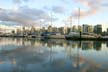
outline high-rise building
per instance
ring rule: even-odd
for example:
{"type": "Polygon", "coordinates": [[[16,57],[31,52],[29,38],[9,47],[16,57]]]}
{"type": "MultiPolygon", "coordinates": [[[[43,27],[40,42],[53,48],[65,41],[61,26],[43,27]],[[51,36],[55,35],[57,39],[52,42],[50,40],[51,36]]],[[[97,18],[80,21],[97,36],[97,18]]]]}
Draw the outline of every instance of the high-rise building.
{"type": "Polygon", "coordinates": [[[21,29],[17,29],[16,32],[18,35],[21,34],[21,29]]]}
{"type": "Polygon", "coordinates": [[[83,31],[81,32],[90,32],[88,31],[89,25],[85,24],[83,24],[83,25],[83,31]]]}
{"type": "Polygon", "coordinates": [[[108,27],[107,29],[107,35],[108,33],[108,27]]]}
{"type": "Polygon", "coordinates": [[[47,32],[46,31],[45,27],[42,27],[41,31],[43,32],[47,32]]]}
{"type": "Polygon", "coordinates": [[[36,31],[35,26],[34,28],[32,25],[31,30],[32,33],[36,31]]]}
{"type": "Polygon", "coordinates": [[[78,31],[77,30],[77,29],[76,25],[73,25],[71,30],[74,32],[78,31]]]}
{"type": "Polygon", "coordinates": [[[94,26],[94,33],[98,34],[102,34],[102,25],[98,25],[94,26]]]}
{"type": "Polygon", "coordinates": [[[93,26],[91,25],[88,26],[88,31],[89,33],[93,33],[93,26]]]}
{"type": "Polygon", "coordinates": [[[52,30],[52,32],[58,32],[58,28],[57,27],[53,27],[52,30]]]}
{"type": "Polygon", "coordinates": [[[67,34],[68,33],[67,30],[68,27],[64,27],[64,34],[67,34]]]}
{"type": "Polygon", "coordinates": [[[58,29],[61,34],[64,34],[64,27],[61,27],[59,28],[58,29]]]}
{"type": "Polygon", "coordinates": [[[48,30],[47,28],[48,32],[52,32],[52,26],[48,26],[48,30]]]}
{"type": "Polygon", "coordinates": [[[80,25],[78,25],[78,32],[80,32],[81,31],[82,33],[82,26],[80,25]]]}

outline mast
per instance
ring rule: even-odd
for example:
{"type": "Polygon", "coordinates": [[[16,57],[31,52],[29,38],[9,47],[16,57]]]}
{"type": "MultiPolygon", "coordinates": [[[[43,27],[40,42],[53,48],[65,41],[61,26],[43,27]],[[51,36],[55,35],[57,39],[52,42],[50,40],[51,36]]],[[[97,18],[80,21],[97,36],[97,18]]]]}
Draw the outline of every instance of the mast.
{"type": "Polygon", "coordinates": [[[52,25],[52,10],[51,13],[51,22],[49,26],[52,25]]]}
{"type": "MultiPolygon", "coordinates": [[[[80,8],[78,8],[78,24],[80,27],[80,8]]],[[[80,28],[77,29],[79,29],[80,37],[80,41],[81,39],[81,32],[80,28]]]]}
{"type": "MultiPolygon", "coordinates": [[[[80,70],[79,65],[80,58],[79,53],[79,47],[77,50],[77,64],[78,70],[80,70]]],[[[78,25],[80,25],[80,8],[78,8],[78,25]]],[[[81,32],[79,28],[80,38],[79,37],[80,41],[80,43],[79,41],[81,47],[81,32]]]]}
{"type": "Polygon", "coordinates": [[[72,16],[70,16],[70,26],[72,32],[72,16]]]}

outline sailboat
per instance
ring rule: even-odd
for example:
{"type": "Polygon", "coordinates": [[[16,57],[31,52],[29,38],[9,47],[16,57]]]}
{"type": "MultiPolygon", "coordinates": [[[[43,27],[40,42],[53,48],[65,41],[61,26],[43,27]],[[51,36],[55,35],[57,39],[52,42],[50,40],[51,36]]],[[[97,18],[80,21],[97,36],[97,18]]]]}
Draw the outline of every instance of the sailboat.
{"type": "MultiPolygon", "coordinates": [[[[68,40],[72,39],[73,40],[93,40],[98,38],[98,35],[97,35],[93,33],[84,33],[79,30],[79,32],[72,32],[72,31],[64,37],[68,40]]],[[[78,25],[79,25],[80,15],[80,7],[79,9],[78,21],[78,25]]]]}
{"type": "MultiPolygon", "coordinates": [[[[65,35],[60,33],[61,32],[44,32],[40,35],[44,38],[49,39],[65,39],[65,35]]],[[[51,25],[48,26],[51,26],[52,24],[52,12],[51,14],[51,25]]]]}

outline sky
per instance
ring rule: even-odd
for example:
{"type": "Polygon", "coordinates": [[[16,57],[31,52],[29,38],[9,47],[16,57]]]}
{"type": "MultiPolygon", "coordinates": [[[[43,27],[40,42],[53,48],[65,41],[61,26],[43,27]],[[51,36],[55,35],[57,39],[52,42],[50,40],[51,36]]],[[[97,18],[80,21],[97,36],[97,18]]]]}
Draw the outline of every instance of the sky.
{"type": "Polygon", "coordinates": [[[0,27],[5,28],[13,29],[20,26],[25,26],[30,27],[28,26],[43,27],[48,27],[46,26],[50,25],[58,27],[65,26],[70,26],[70,21],[72,21],[72,25],[78,25],[78,17],[80,13],[80,25],[85,24],[93,25],[102,24],[103,30],[103,31],[106,30],[108,22],[107,18],[108,16],[108,0],[0,0],[0,27]],[[80,7],[80,11],[79,9],[80,7]]]}

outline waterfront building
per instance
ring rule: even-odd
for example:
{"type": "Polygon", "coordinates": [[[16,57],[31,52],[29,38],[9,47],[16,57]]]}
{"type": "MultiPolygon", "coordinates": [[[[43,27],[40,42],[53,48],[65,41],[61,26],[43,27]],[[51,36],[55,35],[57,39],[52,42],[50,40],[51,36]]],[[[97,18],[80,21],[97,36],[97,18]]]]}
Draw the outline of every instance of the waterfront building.
{"type": "Polygon", "coordinates": [[[64,27],[60,27],[59,29],[58,27],[59,33],[64,34],[64,27]]]}
{"type": "Polygon", "coordinates": [[[108,27],[107,29],[107,35],[108,33],[108,27]]]}
{"type": "Polygon", "coordinates": [[[58,28],[57,27],[53,27],[52,30],[52,32],[58,32],[58,28]]]}
{"type": "Polygon", "coordinates": [[[13,35],[15,35],[15,30],[12,30],[11,33],[13,35]]]}
{"type": "Polygon", "coordinates": [[[64,34],[67,34],[67,27],[64,27],[64,34]]]}
{"type": "Polygon", "coordinates": [[[94,33],[98,34],[102,34],[102,25],[98,25],[94,26],[94,33]]]}
{"type": "Polygon", "coordinates": [[[83,32],[86,33],[88,32],[89,25],[85,24],[83,24],[83,32]]]}
{"type": "Polygon", "coordinates": [[[89,33],[93,33],[93,26],[91,25],[88,26],[88,31],[89,33]]]}
{"type": "Polygon", "coordinates": [[[34,28],[32,25],[31,30],[32,34],[34,32],[36,32],[35,26],[34,28]]]}
{"type": "Polygon", "coordinates": [[[48,27],[47,31],[50,32],[52,32],[52,26],[51,25],[49,26],[48,27]]]}
{"type": "Polygon", "coordinates": [[[68,27],[67,29],[67,33],[68,35],[71,31],[71,28],[68,27]]]}
{"type": "Polygon", "coordinates": [[[78,25],[78,32],[82,31],[81,32],[83,31],[81,30],[83,30],[81,25],[78,25]]]}
{"type": "Polygon", "coordinates": [[[16,34],[20,34],[21,33],[21,29],[17,29],[16,32],[16,34]]]}
{"type": "Polygon", "coordinates": [[[46,32],[46,31],[45,27],[42,27],[41,32],[46,32]]]}
{"type": "Polygon", "coordinates": [[[77,30],[77,29],[76,25],[73,25],[71,30],[74,32],[78,31],[77,30]]]}

